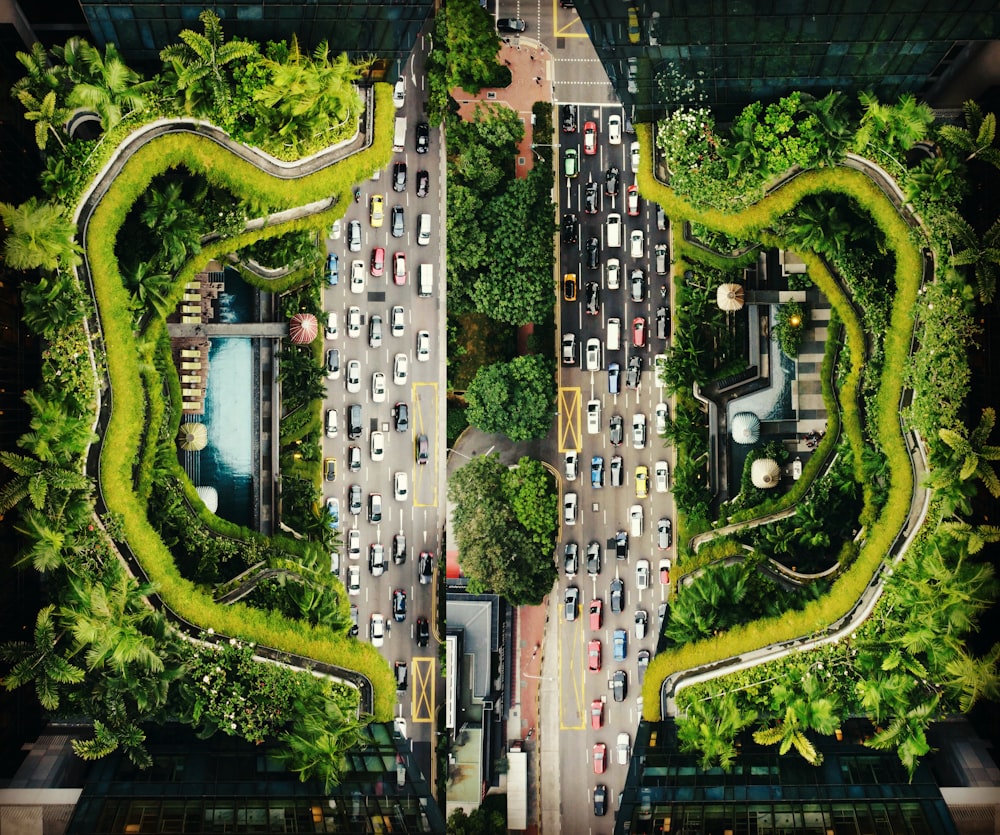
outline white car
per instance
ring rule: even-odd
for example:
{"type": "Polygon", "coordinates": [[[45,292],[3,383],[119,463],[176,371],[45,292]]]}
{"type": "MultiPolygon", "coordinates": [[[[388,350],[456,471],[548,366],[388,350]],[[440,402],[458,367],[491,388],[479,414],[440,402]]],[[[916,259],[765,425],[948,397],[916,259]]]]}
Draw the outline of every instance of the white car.
{"type": "Polygon", "coordinates": [[[400,337],[404,335],[405,313],[403,306],[395,306],[391,309],[390,318],[390,332],[393,337],[400,337]]]}
{"type": "Polygon", "coordinates": [[[325,338],[328,340],[333,340],[337,338],[339,333],[338,328],[338,320],[336,312],[328,312],[325,330],[325,338]]]}
{"type": "Polygon", "coordinates": [[[619,765],[627,765],[630,753],[630,738],[628,732],[620,732],[617,737],[616,751],[617,753],[617,761],[619,765]]]}
{"type": "Polygon", "coordinates": [[[666,430],[669,413],[667,405],[662,401],[655,406],[655,430],[657,435],[662,435],[666,430]]]}
{"type": "Polygon", "coordinates": [[[644,516],[643,509],[641,505],[636,504],[631,506],[629,510],[630,536],[635,537],[642,537],[644,516]]]}
{"type": "Polygon", "coordinates": [[[601,343],[599,339],[595,338],[590,338],[586,344],[586,370],[591,371],[601,370],[601,343]]]}
{"type": "Polygon", "coordinates": [[[416,346],[416,355],[418,361],[428,361],[430,352],[430,335],[428,331],[419,331],[417,335],[416,346]]]}
{"type": "Polygon", "coordinates": [[[644,234],[642,230],[638,229],[630,232],[630,254],[633,259],[639,259],[643,258],[645,253],[644,244],[644,234]]]}
{"type": "Polygon", "coordinates": [[[386,397],[386,381],[385,374],[380,371],[373,372],[371,385],[372,391],[372,400],[376,403],[381,403],[385,401],[386,397]]]}
{"type": "Polygon", "coordinates": [[[600,400],[594,399],[587,402],[587,434],[599,434],[601,430],[601,407],[602,405],[600,400]]]}
{"type": "Polygon", "coordinates": [[[361,388],[360,377],[360,362],[357,360],[350,360],[347,365],[346,376],[346,384],[348,393],[359,393],[361,388]]]}
{"type": "Polygon", "coordinates": [[[621,144],[622,138],[622,120],[620,115],[611,115],[608,119],[608,144],[615,145],[621,144]]]}
{"type": "Polygon", "coordinates": [[[393,100],[394,107],[398,109],[403,107],[405,102],[406,86],[405,76],[400,76],[397,80],[394,87],[393,100]]]}
{"type": "Polygon", "coordinates": [[[575,481],[578,476],[578,469],[579,457],[576,451],[571,450],[565,453],[565,463],[564,467],[565,477],[567,481],[575,481]]]}
{"type": "Polygon", "coordinates": [[[617,290],[620,286],[620,277],[621,273],[620,260],[616,258],[612,258],[607,261],[606,271],[607,279],[607,289],[612,290],[617,290]]]}
{"type": "Polygon", "coordinates": [[[348,309],[347,326],[347,332],[349,337],[355,338],[360,336],[361,330],[361,313],[359,307],[353,306],[348,309]]]}
{"type": "Polygon", "coordinates": [[[349,595],[355,596],[360,594],[360,567],[357,565],[351,565],[348,569],[348,581],[347,585],[349,595]]]}
{"type": "Polygon", "coordinates": [[[578,498],[576,492],[566,493],[564,500],[564,521],[566,525],[575,525],[577,520],[578,498]]]}
{"type": "Polygon", "coordinates": [[[406,500],[408,496],[408,476],[406,472],[396,472],[394,475],[394,497],[396,501],[402,502],[406,500]]]}
{"type": "Polygon", "coordinates": [[[650,570],[650,562],[646,559],[641,559],[637,562],[636,569],[637,587],[640,591],[649,588],[650,570]]]}
{"type": "Polygon", "coordinates": [[[348,555],[350,560],[356,560],[360,558],[361,549],[360,544],[361,539],[359,530],[355,528],[349,531],[348,538],[348,555]]]}
{"type": "Polygon", "coordinates": [[[385,629],[385,620],[382,614],[372,614],[370,629],[371,642],[374,647],[380,647],[384,645],[385,629]]]}
{"type": "Polygon", "coordinates": [[[646,441],[646,416],[642,414],[633,415],[632,430],[632,434],[633,448],[638,450],[644,448],[646,441]]]}
{"type": "Polygon", "coordinates": [[[654,466],[654,486],[657,493],[664,493],[668,492],[669,469],[668,463],[664,460],[658,460],[654,466]]]}
{"type": "Polygon", "coordinates": [[[639,142],[632,142],[630,145],[630,165],[632,173],[637,173],[639,169],[640,159],[639,142]]]}
{"type": "Polygon", "coordinates": [[[364,292],[365,286],[365,263],[361,260],[355,260],[351,262],[350,289],[353,294],[360,294],[364,292]]]}
{"type": "Polygon", "coordinates": [[[397,353],[394,358],[393,369],[393,382],[397,385],[405,385],[408,374],[408,359],[405,353],[397,353]]]}
{"type": "Polygon", "coordinates": [[[338,414],[336,409],[328,409],[326,413],[326,437],[331,438],[336,437],[338,430],[338,414]]]}
{"type": "Polygon", "coordinates": [[[380,431],[371,432],[370,443],[370,452],[372,461],[377,462],[384,460],[384,434],[380,431]]]}

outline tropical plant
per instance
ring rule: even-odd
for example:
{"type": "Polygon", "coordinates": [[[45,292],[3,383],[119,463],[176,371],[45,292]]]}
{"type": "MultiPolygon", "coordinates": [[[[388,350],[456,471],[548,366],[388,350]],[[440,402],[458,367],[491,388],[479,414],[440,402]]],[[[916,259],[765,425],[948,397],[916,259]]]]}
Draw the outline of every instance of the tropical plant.
{"type": "Polygon", "coordinates": [[[100,51],[85,41],[80,41],[79,49],[83,65],[70,75],[76,78],[76,82],[67,100],[67,106],[90,109],[98,114],[103,129],[108,130],[133,111],[144,109],[147,105],[149,95],[153,90],[153,82],[143,80],[139,74],[127,66],[114,43],[107,43],[103,56],[100,51]]]}
{"type": "Polygon", "coordinates": [[[0,659],[11,664],[11,668],[3,678],[4,687],[11,691],[33,680],[39,701],[45,710],[54,711],[59,709],[62,686],[76,684],[84,681],[85,671],[72,663],[63,655],[59,644],[64,632],[59,631],[54,617],[55,607],[49,604],[38,612],[32,641],[10,641],[0,646],[0,659]]]}
{"type": "Polygon", "coordinates": [[[992,407],[983,408],[979,424],[970,431],[963,427],[938,429],[939,438],[951,449],[959,480],[965,481],[975,476],[981,481],[993,497],[1000,497],[1000,480],[991,462],[1000,460],[1000,446],[991,445],[987,443],[995,424],[996,414],[992,407]]]}
{"type": "Polygon", "coordinates": [[[84,291],[71,272],[59,270],[53,273],[40,275],[35,281],[27,280],[21,283],[21,296],[23,309],[22,320],[33,331],[49,340],[68,328],[78,326],[86,307],[86,298],[84,291]]]}
{"type": "Polygon", "coordinates": [[[771,708],[778,721],[769,727],[754,732],[753,737],[761,745],[779,744],[779,754],[783,755],[793,748],[811,765],[820,765],[824,756],[817,750],[806,734],[810,731],[828,735],[833,733],[840,724],[839,705],[836,697],[825,693],[818,679],[807,673],[802,679],[798,688],[779,684],[771,690],[771,708]]]}
{"type": "Polygon", "coordinates": [[[699,754],[699,766],[705,770],[716,767],[729,772],[738,754],[736,737],[756,720],[757,713],[740,704],[733,693],[726,693],[711,700],[701,699],[690,704],[677,722],[678,742],[681,751],[699,754]]]}
{"type": "Polygon", "coordinates": [[[983,114],[979,105],[973,99],[963,103],[963,111],[965,119],[965,128],[954,125],[941,125],[938,130],[940,139],[948,145],[965,155],[964,160],[968,162],[976,158],[1000,169],[1000,151],[994,144],[996,137],[996,115],[992,113],[983,114]]]}
{"type": "Polygon", "coordinates": [[[490,433],[501,432],[515,442],[540,438],[546,435],[551,425],[555,397],[553,369],[550,361],[540,355],[528,355],[514,358],[510,363],[497,363],[481,367],[466,391],[467,417],[470,424],[490,433]]]}
{"type": "Polygon", "coordinates": [[[76,230],[72,222],[58,205],[39,201],[35,196],[17,206],[0,202],[0,217],[7,229],[7,235],[3,245],[3,256],[6,263],[11,269],[24,271],[40,268],[47,270],[68,269],[81,263],[81,248],[73,240],[76,230]]]}
{"type": "Polygon", "coordinates": [[[869,747],[879,750],[896,750],[901,762],[912,780],[921,756],[930,752],[931,748],[926,739],[926,729],[935,717],[940,696],[934,695],[928,701],[920,703],[905,712],[894,717],[885,729],[881,730],[865,743],[869,747]]]}
{"type": "Polygon", "coordinates": [[[74,492],[88,492],[91,487],[91,481],[85,474],[72,467],[59,465],[31,456],[22,455],[8,451],[0,451],[0,463],[16,475],[0,489],[0,514],[5,514],[25,499],[29,499],[31,506],[38,510],[44,510],[56,503],[56,494],[64,494],[60,497],[64,502],[67,494],[74,492]]]}
{"type": "Polygon", "coordinates": [[[54,90],[48,91],[41,100],[36,99],[29,90],[23,88],[18,95],[18,99],[25,109],[25,117],[27,121],[35,123],[35,137],[38,148],[42,151],[46,150],[50,138],[54,137],[65,152],[65,145],[56,127],[64,124],[70,112],[68,108],[60,107],[57,102],[57,96],[54,90]]]}
{"type": "Polygon", "coordinates": [[[926,137],[934,118],[933,112],[927,104],[920,102],[911,94],[902,95],[896,104],[883,104],[874,93],[862,91],[858,97],[863,110],[854,139],[854,147],[864,153],[873,150],[868,146],[874,146],[874,150],[886,153],[901,169],[903,165],[900,159],[915,144],[926,137]]]}
{"type": "Polygon", "coordinates": [[[955,267],[972,266],[976,291],[982,304],[990,304],[996,295],[997,275],[1000,264],[1000,220],[995,221],[980,239],[973,228],[962,216],[955,212],[950,212],[942,218],[942,228],[951,236],[953,252],[950,258],[951,265],[955,267]]]}

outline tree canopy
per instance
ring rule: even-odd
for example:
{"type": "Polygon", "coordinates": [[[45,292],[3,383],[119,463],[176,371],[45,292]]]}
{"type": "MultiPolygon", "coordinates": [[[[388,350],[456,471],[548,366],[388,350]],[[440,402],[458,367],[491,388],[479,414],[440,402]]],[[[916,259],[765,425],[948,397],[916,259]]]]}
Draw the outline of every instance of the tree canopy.
{"type": "Polygon", "coordinates": [[[498,593],[514,605],[538,605],[551,589],[557,577],[553,555],[558,524],[558,506],[553,482],[539,462],[523,457],[516,470],[510,471],[494,454],[473,459],[449,478],[449,500],[454,503],[453,524],[458,544],[460,565],[474,593],[498,593]]]}
{"type": "Polygon", "coordinates": [[[497,363],[481,367],[466,390],[465,397],[468,406],[467,417],[470,424],[490,433],[502,432],[515,442],[542,438],[548,433],[552,420],[555,396],[552,362],[541,355],[526,355],[505,363],[497,363]]]}

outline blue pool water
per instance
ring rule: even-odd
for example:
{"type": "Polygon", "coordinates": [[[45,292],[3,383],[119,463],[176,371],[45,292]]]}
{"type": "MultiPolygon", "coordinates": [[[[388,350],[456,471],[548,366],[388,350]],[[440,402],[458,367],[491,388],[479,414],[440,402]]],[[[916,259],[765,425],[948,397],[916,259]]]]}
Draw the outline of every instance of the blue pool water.
{"type": "MultiPolygon", "coordinates": [[[[218,515],[234,523],[253,526],[253,454],[252,435],[258,404],[254,402],[253,387],[254,364],[252,341],[248,338],[212,338],[210,345],[208,382],[203,422],[208,426],[208,445],[199,455],[197,484],[215,487],[219,498],[218,515]]],[[[253,319],[254,290],[236,272],[228,267],[225,271],[225,290],[218,299],[217,320],[223,323],[247,322],[253,319]]]]}

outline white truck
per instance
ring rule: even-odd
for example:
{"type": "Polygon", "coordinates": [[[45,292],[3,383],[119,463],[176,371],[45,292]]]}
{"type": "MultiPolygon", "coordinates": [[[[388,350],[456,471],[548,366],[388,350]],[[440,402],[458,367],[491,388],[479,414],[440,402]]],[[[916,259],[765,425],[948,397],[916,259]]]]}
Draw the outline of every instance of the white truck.
{"type": "Polygon", "coordinates": [[[404,152],[407,130],[407,120],[405,116],[397,116],[395,119],[395,125],[393,145],[393,152],[404,152]]]}

